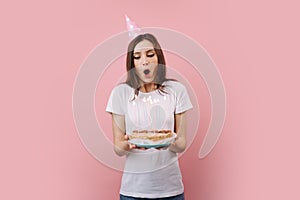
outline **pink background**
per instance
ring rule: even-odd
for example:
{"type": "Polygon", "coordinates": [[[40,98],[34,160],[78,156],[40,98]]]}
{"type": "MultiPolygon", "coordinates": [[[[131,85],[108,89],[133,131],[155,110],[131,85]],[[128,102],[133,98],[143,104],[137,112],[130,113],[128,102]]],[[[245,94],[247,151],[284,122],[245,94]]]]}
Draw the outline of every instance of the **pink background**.
{"type": "Polygon", "coordinates": [[[0,199],[94,200],[99,199],[117,199],[121,173],[104,166],[90,155],[81,143],[75,128],[72,113],[72,92],[76,74],[83,61],[95,46],[112,35],[125,31],[124,14],[128,14],[138,24],[145,27],[150,26],[170,28],[181,32],[191,37],[204,46],[219,68],[225,84],[227,95],[227,117],[223,133],[213,151],[203,160],[198,159],[199,148],[203,140],[205,129],[205,123],[191,146],[180,159],[186,190],[186,199],[227,200],[299,199],[300,172],[299,151],[299,104],[300,98],[298,86],[300,33],[299,22],[299,2],[290,0],[284,1],[259,0],[245,1],[241,0],[209,1],[186,0],[118,1],[114,0],[104,2],[94,0],[52,1],[47,2],[30,0],[0,4],[1,35],[0,39],[1,71],[0,75],[1,107],[1,136],[0,199]]]}

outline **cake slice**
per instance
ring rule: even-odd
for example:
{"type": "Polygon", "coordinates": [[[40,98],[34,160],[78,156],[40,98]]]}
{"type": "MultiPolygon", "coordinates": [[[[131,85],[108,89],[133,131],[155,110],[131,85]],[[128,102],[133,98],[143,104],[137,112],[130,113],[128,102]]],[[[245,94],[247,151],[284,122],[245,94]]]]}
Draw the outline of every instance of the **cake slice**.
{"type": "Polygon", "coordinates": [[[143,130],[137,131],[139,130],[135,130],[129,135],[129,139],[145,139],[155,141],[161,140],[172,137],[172,131],[170,130],[143,130]]]}

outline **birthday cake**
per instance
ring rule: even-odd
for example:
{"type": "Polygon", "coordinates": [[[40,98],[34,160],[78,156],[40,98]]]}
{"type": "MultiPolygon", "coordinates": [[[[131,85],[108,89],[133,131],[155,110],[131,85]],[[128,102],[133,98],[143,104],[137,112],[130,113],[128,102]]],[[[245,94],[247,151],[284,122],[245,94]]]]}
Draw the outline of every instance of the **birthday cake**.
{"type": "Polygon", "coordinates": [[[171,130],[143,130],[137,131],[139,130],[135,130],[129,135],[129,139],[142,139],[155,141],[164,140],[164,139],[169,138],[173,136],[171,130]]]}

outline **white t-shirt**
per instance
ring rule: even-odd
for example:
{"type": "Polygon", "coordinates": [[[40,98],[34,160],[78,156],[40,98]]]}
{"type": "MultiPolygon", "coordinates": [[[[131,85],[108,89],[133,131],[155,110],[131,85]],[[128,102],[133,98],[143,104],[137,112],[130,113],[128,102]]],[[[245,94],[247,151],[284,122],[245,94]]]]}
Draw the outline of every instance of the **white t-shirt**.
{"type": "MultiPolygon", "coordinates": [[[[162,85],[165,85],[164,90],[166,94],[157,90],[147,93],[139,92],[139,95],[134,98],[134,89],[126,84],[121,84],[115,87],[112,92],[109,99],[106,110],[108,112],[125,116],[125,124],[126,134],[131,134],[133,130],[158,130],[163,129],[174,130],[174,115],[191,109],[192,107],[186,88],[180,83],[176,81],[167,81],[162,85]]],[[[181,174],[178,163],[177,154],[167,149],[163,150],[159,150],[153,148],[145,150],[132,150],[126,157],[126,162],[122,179],[120,193],[127,196],[146,198],[159,198],[177,195],[183,193],[183,187],[181,174]]]]}

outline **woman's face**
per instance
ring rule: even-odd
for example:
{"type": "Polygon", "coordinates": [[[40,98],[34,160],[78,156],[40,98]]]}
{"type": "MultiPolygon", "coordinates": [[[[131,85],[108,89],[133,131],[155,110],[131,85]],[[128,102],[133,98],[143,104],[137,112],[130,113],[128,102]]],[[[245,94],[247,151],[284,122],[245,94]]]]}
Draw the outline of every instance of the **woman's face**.
{"type": "Polygon", "coordinates": [[[151,42],[147,40],[142,40],[144,41],[139,42],[134,49],[133,55],[135,71],[137,75],[144,84],[151,83],[152,83],[157,73],[158,62],[158,58],[152,43],[151,42]]]}

